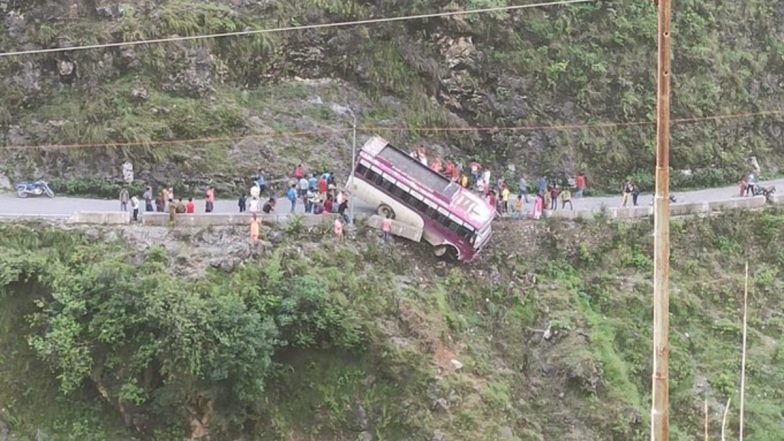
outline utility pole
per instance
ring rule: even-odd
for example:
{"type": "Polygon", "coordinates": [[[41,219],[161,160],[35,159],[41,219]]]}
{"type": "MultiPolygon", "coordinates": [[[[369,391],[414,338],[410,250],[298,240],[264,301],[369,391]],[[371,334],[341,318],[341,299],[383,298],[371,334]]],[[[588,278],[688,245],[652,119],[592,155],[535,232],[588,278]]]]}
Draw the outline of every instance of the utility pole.
{"type": "MultiPolygon", "coordinates": [[[[349,190],[351,190],[354,178],[354,172],[356,168],[356,145],[357,123],[357,118],[353,110],[348,106],[346,106],[353,119],[352,128],[352,155],[351,168],[349,180],[349,190]]],[[[349,205],[350,209],[349,220],[349,228],[353,228],[355,226],[354,209],[355,203],[353,194],[349,194],[349,205]]]]}
{"type": "Polygon", "coordinates": [[[651,414],[651,441],[669,441],[669,412],[668,367],[669,345],[668,341],[669,327],[669,270],[670,246],[669,173],[669,138],[671,50],[671,0],[658,0],[658,57],[657,80],[657,122],[656,145],[656,187],[654,221],[654,278],[653,343],[652,405],[651,414]]]}

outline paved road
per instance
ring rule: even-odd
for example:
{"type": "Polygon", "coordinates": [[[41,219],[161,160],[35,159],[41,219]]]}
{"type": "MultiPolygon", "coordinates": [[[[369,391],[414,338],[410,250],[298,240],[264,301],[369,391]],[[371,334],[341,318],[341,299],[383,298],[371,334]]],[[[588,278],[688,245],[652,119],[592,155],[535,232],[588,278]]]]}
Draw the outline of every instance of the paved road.
{"type": "MultiPolygon", "coordinates": [[[[45,217],[69,217],[74,213],[80,211],[90,212],[113,211],[120,211],[120,206],[119,200],[112,200],[69,197],[57,197],[50,199],[45,197],[29,198],[23,199],[16,197],[15,193],[0,193],[0,215],[29,215],[45,217]]],[[[214,212],[238,212],[238,200],[216,200],[214,212]]],[[[290,212],[290,202],[284,198],[279,198],[274,213],[285,214],[290,212]]],[[[360,201],[356,201],[355,212],[360,214],[372,211],[369,207],[360,201]]],[[[195,201],[197,213],[204,213],[204,199],[195,201]]],[[[297,200],[296,213],[304,214],[304,207],[301,200],[297,200]]],[[[143,202],[140,210],[144,210],[143,202]]]]}
{"type": "MultiPolygon", "coordinates": [[[[78,211],[119,211],[119,201],[69,197],[19,199],[12,193],[0,193],[0,215],[17,215],[21,214],[45,217],[68,217],[78,211]]],[[[734,185],[725,187],[691,191],[687,192],[674,192],[678,203],[722,200],[737,196],[738,186],[734,185]]],[[[575,210],[598,211],[603,207],[615,207],[619,206],[621,199],[620,195],[613,197],[589,197],[574,200],[575,210]]],[[[237,200],[217,200],[215,206],[215,212],[238,212],[237,200]]],[[[284,214],[290,211],[290,203],[284,198],[280,198],[276,207],[276,213],[284,214]]],[[[356,201],[355,211],[359,214],[370,213],[372,209],[360,201],[356,201]]],[[[765,181],[760,185],[775,185],[780,191],[784,191],[784,179],[765,181]]],[[[639,205],[646,206],[650,204],[652,200],[651,194],[641,194],[638,201],[639,205]]],[[[204,211],[204,201],[200,199],[197,203],[197,213],[204,211]]],[[[301,214],[305,211],[302,203],[298,200],[296,212],[301,214]]]]}

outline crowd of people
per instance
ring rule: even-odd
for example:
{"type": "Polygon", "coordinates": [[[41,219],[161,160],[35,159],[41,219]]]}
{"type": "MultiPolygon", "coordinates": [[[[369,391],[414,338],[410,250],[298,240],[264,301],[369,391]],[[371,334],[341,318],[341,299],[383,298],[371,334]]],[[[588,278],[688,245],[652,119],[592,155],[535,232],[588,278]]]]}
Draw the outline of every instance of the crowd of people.
{"type": "MultiPolygon", "coordinates": [[[[288,181],[288,187],[284,195],[290,203],[290,213],[299,212],[298,207],[302,206],[302,213],[318,215],[334,213],[338,214],[333,225],[333,230],[338,240],[342,240],[344,227],[350,220],[348,215],[349,195],[345,189],[339,190],[333,173],[329,171],[319,173],[313,172],[306,174],[304,167],[300,164],[294,170],[288,181]]],[[[278,201],[274,194],[274,189],[269,188],[262,169],[258,169],[257,174],[251,178],[252,184],[249,190],[240,195],[237,202],[239,213],[250,213],[250,237],[253,244],[258,242],[261,230],[260,215],[274,212],[278,201]]],[[[196,204],[193,197],[189,197],[185,203],[182,197],[175,198],[173,187],[164,185],[156,194],[151,186],[147,186],[141,198],[146,212],[169,213],[169,221],[173,225],[178,214],[196,214],[196,204]]],[[[127,186],[123,186],[119,192],[120,211],[132,210],[132,222],[138,222],[141,208],[140,199],[136,196],[131,196],[127,186]]],[[[204,213],[212,213],[215,209],[216,194],[213,186],[207,186],[204,196],[204,213]]]]}
{"type": "MultiPolygon", "coordinates": [[[[529,192],[528,184],[525,176],[520,176],[517,185],[517,198],[510,202],[513,190],[503,177],[499,178],[494,184],[491,180],[492,172],[475,160],[471,161],[467,165],[461,161],[436,157],[429,161],[424,144],[419,146],[409,154],[434,171],[467,189],[471,189],[484,196],[487,202],[502,216],[509,216],[515,219],[521,219],[526,217],[526,206],[529,202],[528,196],[529,192]]],[[[576,178],[566,180],[560,184],[554,179],[543,176],[537,181],[536,190],[533,206],[528,217],[535,219],[539,219],[545,209],[557,210],[560,201],[562,210],[568,205],[572,211],[573,207],[571,188],[575,190],[575,198],[581,198],[586,187],[586,176],[579,172],[576,178]]]]}

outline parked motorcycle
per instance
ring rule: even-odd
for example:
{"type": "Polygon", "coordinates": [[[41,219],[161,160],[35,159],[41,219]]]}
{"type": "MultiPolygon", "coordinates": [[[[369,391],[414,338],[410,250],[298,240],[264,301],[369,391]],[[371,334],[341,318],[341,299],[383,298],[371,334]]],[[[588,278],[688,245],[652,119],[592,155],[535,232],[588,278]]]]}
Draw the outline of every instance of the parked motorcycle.
{"type": "Polygon", "coordinates": [[[46,182],[42,180],[40,180],[33,183],[20,183],[16,185],[17,195],[20,198],[26,198],[30,196],[38,196],[45,195],[50,198],[53,198],[55,195],[46,182]]]}

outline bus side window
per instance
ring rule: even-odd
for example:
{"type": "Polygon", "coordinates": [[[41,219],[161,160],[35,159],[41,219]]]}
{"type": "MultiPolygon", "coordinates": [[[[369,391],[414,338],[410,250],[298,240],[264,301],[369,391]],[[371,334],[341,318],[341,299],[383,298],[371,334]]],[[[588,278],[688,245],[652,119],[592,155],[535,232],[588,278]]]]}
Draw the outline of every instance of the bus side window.
{"type": "Polygon", "coordinates": [[[394,188],[396,187],[392,182],[385,179],[383,179],[382,184],[381,183],[382,188],[391,193],[393,193],[394,188]]]}
{"type": "Polygon", "coordinates": [[[361,176],[367,176],[368,171],[369,169],[365,166],[363,164],[359,164],[357,167],[357,173],[361,176]]]}
{"type": "Polygon", "coordinates": [[[383,177],[379,174],[372,170],[369,170],[367,176],[370,181],[379,186],[381,186],[381,185],[383,181],[383,177]]]}

